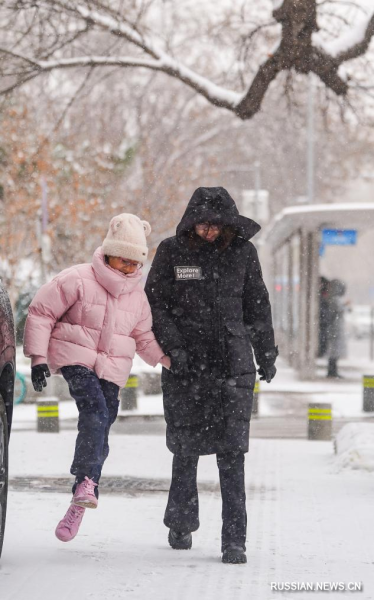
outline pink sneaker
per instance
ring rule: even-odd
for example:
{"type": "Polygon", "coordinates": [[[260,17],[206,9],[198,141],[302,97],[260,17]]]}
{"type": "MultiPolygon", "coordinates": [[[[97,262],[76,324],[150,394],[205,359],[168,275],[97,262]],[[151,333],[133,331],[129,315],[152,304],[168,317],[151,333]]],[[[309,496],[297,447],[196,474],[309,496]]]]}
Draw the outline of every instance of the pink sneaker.
{"type": "Polygon", "coordinates": [[[55,531],[55,535],[60,541],[65,542],[71,541],[77,534],[82,520],[85,512],[85,509],[79,506],[76,506],[72,504],[69,508],[63,519],[59,522],[55,531]]]}
{"type": "Polygon", "coordinates": [[[95,488],[97,485],[94,481],[86,476],[84,480],[78,485],[71,501],[74,505],[86,508],[97,508],[98,501],[95,495],[95,488]]]}

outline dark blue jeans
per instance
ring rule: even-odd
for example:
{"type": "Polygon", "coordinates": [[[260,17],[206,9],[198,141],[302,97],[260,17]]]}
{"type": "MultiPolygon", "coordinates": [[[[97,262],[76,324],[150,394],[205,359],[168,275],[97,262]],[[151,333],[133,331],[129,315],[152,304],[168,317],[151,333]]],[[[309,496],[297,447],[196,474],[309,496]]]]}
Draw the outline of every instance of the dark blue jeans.
{"type": "Polygon", "coordinates": [[[69,386],[70,394],[76,402],[79,413],[78,430],[74,458],[70,472],[76,477],[73,489],[73,494],[76,487],[86,476],[99,484],[103,464],[109,453],[108,437],[110,428],[116,419],[119,405],[118,397],[119,393],[119,386],[106,380],[98,378],[94,371],[79,365],[61,367],[61,372],[69,386]]]}
{"type": "MultiPolygon", "coordinates": [[[[240,546],[245,550],[247,522],[244,465],[244,452],[230,452],[223,454],[216,454],[219,471],[222,500],[222,529],[221,544],[222,552],[230,545],[240,546]]],[[[196,531],[199,527],[199,510],[197,480],[197,468],[199,456],[185,456],[174,455],[173,462],[172,480],[164,520],[166,526],[180,532],[186,533],[196,531]]]]}

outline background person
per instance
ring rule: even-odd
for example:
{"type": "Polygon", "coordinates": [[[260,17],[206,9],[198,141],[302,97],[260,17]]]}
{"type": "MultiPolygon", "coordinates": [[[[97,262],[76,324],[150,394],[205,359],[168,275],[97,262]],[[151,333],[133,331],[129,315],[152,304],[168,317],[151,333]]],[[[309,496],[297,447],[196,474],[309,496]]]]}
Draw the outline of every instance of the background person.
{"type": "Polygon", "coordinates": [[[326,355],[328,343],[328,335],[329,313],[329,287],[330,281],[326,277],[322,276],[319,279],[319,340],[318,357],[322,357],[326,355]]]}
{"type": "Polygon", "coordinates": [[[269,299],[255,248],[249,240],[261,227],[250,219],[240,216],[234,201],[224,188],[199,188],[195,191],[177,228],[176,236],[164,240],[159,246],[147,280],[146,290],[152,309],[155,335],[164,352],[171,357],[171,372],[164,370],[162,377],[165,417],[167,424],[167,446],[174,455],[172,480],[164,521],[169,530],[169,544],[176,549],[188,549],[192,544],[191,533],[199,528],[198,496],[196,480],[199,455],[217,454],[223,505],[222,562],[237,563],[246,562],[245,548],[247,519],[245,506],[244,455],[248,450],[249,426],[256,373],[251,348],[252,342],[261,378],[270,382],[276,371],[274,364],[277,354],[274,337],[269,299]]]}
{"type": "Polygon", "coordinates": [[[338,371],[338,367],[337,363],[340,358],[346,357],[345,313],[347,304],[343,301],[343,297],[346,291],[346,287],[345,283],[338,279],[334,279],[329,282],[328,289],[328,304],[327,347],[328,367],[327,378],[340,378],[338,371]]]}

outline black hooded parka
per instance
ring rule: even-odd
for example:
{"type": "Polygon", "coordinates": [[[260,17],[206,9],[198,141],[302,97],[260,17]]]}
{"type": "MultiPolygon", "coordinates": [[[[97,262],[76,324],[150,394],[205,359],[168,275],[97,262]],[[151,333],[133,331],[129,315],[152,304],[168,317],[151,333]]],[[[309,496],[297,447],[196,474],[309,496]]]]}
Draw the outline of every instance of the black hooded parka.
{"type": "Polygon", "coordinates": [[[261,227],[250,219],[239,215],[235,202],[223,187],[199,188],[195,191],[177,228],[177,235],[163,241],[158,248],[147,280],[146,291],[152,309],[154,333],[162,349],[169,355],[182,349],[188,353],[190,371],[187,377],[178,376],[163,368],[162,381],[165,417],[167,424],[167,446],[172,453],[182,455],[198,455],[238,451],[247,452],[254,383],[256,375],[251,346],[252,344],[258,366],[270,366],[274,364],[277,353],[275,346],[269,297],[264,283],[256,249],[249,240],[261,227]],[[230,225],[236,232],[229,245],[222,250],[222,238],[212,242],[199,239],[197,244],[191,246],[191,234],[195,224],[204,222],[230,225]]]}

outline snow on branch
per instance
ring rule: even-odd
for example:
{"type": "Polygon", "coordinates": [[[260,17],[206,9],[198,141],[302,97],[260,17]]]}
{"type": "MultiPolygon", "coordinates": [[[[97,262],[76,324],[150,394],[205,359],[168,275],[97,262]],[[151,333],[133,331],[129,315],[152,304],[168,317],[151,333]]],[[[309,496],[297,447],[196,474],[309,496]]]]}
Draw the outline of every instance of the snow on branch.
{"type": "Polygon", "coordinates": [[[348,61],[358,57],[365,53],[369,46],[371,40],[374,34],[374,8],[372,8],[367,16],[360,18],[356,25],[339,37],[328,42],[324,42],[317,37],[316,41],[318,45],[325,53],[334,58],[340,63],[348,61]]]}
{"type": "MultiPolygon", "coordinates": [[[[85,67],[110,67],[144,68],[165,73],[188,86],[208,100],[211,104],[228,109],[243,120],[252,118],[260,109],[264,98],[270,86],[282,71],[293,70],[302,74],[315,73],[325,85],[339,96],[346,96],[350,88],[347,82],[340,74],[338,69],[344,62],[366,54],[374,34],[374,7],[370,7],[368,14],[346,33],[335,40],[327,42],[320,39],[316,0],[273,0],[273,18],[281,27],[280,39],[274,50],[270,50],[264,61],[259,65],[255,74],[244,93],[239,93],[220,86],[173,57],[157,39],[156,35],[147,28],[142,31],[138,23],[132,23],[109,3],[105,5],[99,0],[32,0],[32,5],[49,12],[50,19],[59,18],[62,14],[86,23],[88,32],[92,27],[122,39],[143,52],[143,56],[83,56],[71,58],[56,58],[56,54],[46,52],[44,60],[30,56],[28,51],[24,54],[0,47],[0,54],[8,55],[10,66],[2,73],[11,78],[8,87],[1,89],[0,94],[8,93],[41,73],[59,69],[85,67]]],[[[18,11],[27,10],[31,6],[28,0],[18,0],[18,11]]]]}
{"type": "MultiPolygon", "coordinates": [[[[109,30],[117,35],[125,37],[128,41],[132,42],[156,59],[158,59],[158,65],[157,69],[177,78],[197,91],[211,102],[222,107],[233,109],[237,103],[241,100],[241,95],[217,85],[212,82],[208,79],[198,74],[191,69],[183,65],[159,48],[148,38],[131,29],[127,24],[118,21],[112,17],[89,9],[87,7],[78,5],[76,9],[82,17],[91,19],[98,25],[105,29],[109,30]]],[[[65,0],[61,1],[66,4],[65,0]]]]}
{"type": "MultiPolygon", "coordinates": [[[[213,104],[232,109],[238,104],[241,99],[242,95],[226,89],[213,83],[208,79],[197,74],[193,71],[170,58],[166,61],[158,60],[150,60],[132,57],[122,57],[88,56],[69,58],[64,58],[46,61],[37,61],[26,56],[9,51],[5,48],[0,47],[0,53],[11,55],[30,64],[34,69],[34,74],[30,68],[29,73],[30,78],[36,76],[42,72],[46,73],[58,69],[63,69],[81,67],[140,67],[163,72],[177,78],[194,89],[209,100],[213,104]]],[[[1,92],[3,94],[9,92],[9,87],[1,92]]],[[[14,83],[11,88],[14,89],[14,83]]]]}
{"type": "Polygon", "coordinates": [[[284,0],[272,0],[273,5],[273,9],[276,10],[282,7],[284,0]]]}
{"type": "MultiPolygon", "coordinates": [[[[157,60],[155,61],[142,61],[132,60],[123,62],[120,66],[141,66],[164,72],[180,80],[202,95],[213,104],[233,110],[240,101],[243,95],[224,88],[212,82],[207,78],[198,74],[178,61],[174,59],[155,44],[148,36],[142,35],[126,23],[115,18],[109,14],[103,14],[82,4],[73,5],[66,0],[57,0],[52,3],[75,13],[84,19],[93,22],[101,28],[132,43],[157,60]]],[[[103,59],[95,64],[92,56],[88,66],[112,65],[114,59],[103,59]]],[[[62,68],[61,60],[55,67],[47,63],[43,65],[43,70],[50,70],[54,68],[62,68]]],[[[70,63],[65,66],[74,66],[70,63]]]]}

